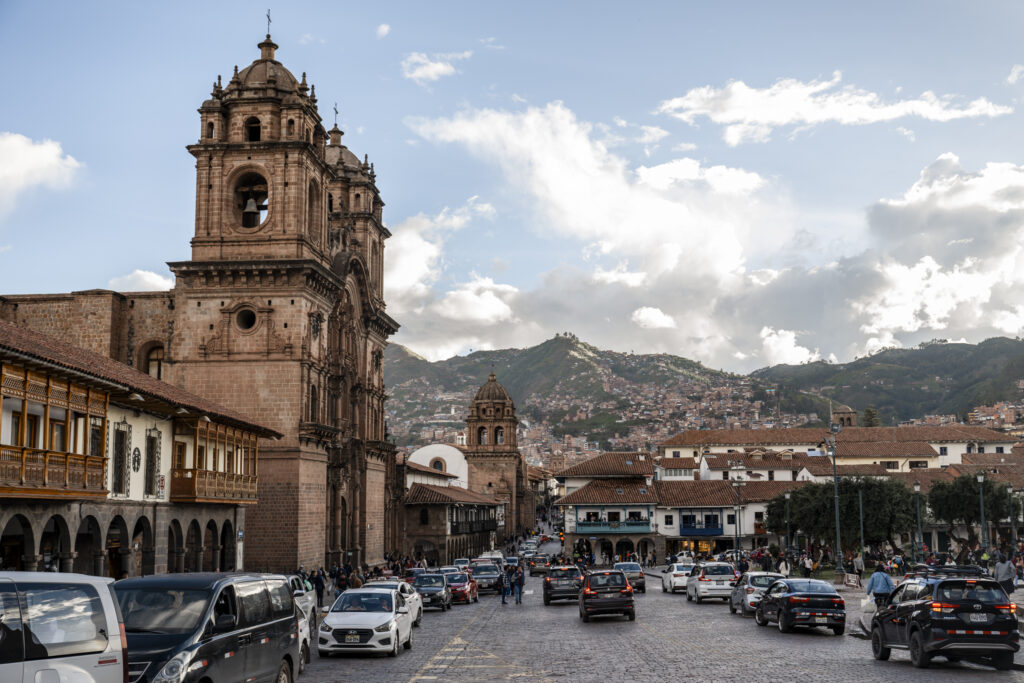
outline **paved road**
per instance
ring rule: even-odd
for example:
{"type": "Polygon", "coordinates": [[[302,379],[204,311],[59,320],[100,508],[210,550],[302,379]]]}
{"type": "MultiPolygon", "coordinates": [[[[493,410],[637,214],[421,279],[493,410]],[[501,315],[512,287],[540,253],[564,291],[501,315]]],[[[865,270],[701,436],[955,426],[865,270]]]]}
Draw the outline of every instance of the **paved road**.
{"type": "MultiPolygon", "coordinates": [[[[499,597],[483,596],[477,605],[456,605],[450,612],[427,611],[422,627],[414,630],[414,647],[395,658],[358,655],[320,659],[316,656],[298,683],[440,681],[603,681],[664,681],[668,680],[751,681],[833,680],[838,681],[922,681],[926,674],[911,667],[907,654],[895,650],[889,662],[877,662],[870,656],[870,642],[850,636],[836,637],[829,631],[782,634],[774,628],[759,628],[752,619],[731,615],[725,605],[718,602],[700,604],[688,603],[683,595],[664,594],[653,576],[648,594],[637,594],[637,622],[619,618],[596,618],[586,625],[579,620],[575,602],[542,606],[539,577],[527,582],[524,605],[501,605],[499,597]]],[[[950,664],[937,660],[927,675],[928,681],[1024,680],[1024,672],[998,672],[981,666],[950,664]]]]}

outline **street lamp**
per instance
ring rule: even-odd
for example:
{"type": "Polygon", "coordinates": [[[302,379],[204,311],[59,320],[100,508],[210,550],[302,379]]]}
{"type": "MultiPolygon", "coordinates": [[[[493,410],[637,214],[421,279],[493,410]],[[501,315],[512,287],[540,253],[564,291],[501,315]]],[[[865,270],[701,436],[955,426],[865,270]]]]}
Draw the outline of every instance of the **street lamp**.
{"type": "Polygon", "coordinates": [[[983,472],[979,471],[977,475],[977,480],[979,484],[980,508],[981,536],[982,553],[987,552],[988,546],[987,531],[984,510],[984,503],[983,486],[985,477],[983,472]]]}
{"type": "Polygon", "coordinates": [[[731,485],[735,488],[737,496],[737,502],[735,511],[734,526],[734,548],[739,554],[740,542],[740,530],[741,500],[740,487],[746,484],[737,478],[739,473],[743,468],[743,462],[738,460],[733,461],[727,461],[731,471],[735,473],[731,485]]]}
{"type": "Polygon", "coordinates": [[[859,485],[858,490],[859,513],[860,529],[860,550],[863,560],[863,554],[865,549],[864,530],[863,501],[863,490],[862,485],[859,485]]]}
{"type": "Polygon", "coordinates": [[[839,503],[838,478],[836,460],[836,436],[841,432],[842,426],[838,424],[832,424],[830,428],[831,436],[826,438],[826,443],[829,448],[833,464],[834,488],[835,521],[836,531],[836,549],[835,556],[836,566],[835,570],[837,575],[844,572],[842,564],[842,558],[839,503]]]}
{"type": "Polygon", "coordinates": [[[787,530],[786,539],[786,548],[785,550],[787,558],[790,556],[789,549],[793,544],[791,536],[790,523],[790,506],[791,492],[785,492],[786,510],[786,514],[787,522],[786,526],[787,530]]]}
{"type": "Polygon", "coordinates": [[[1012,560],[1013,554],[1017,552],[1017,537],[1016,518],[1014,502],[1014,491],[1011,483],[1007,487],[1009,497],[1010,513],[1011,533],[1013,548],[1012,546],[1011,558],[1012,560]]]}
{"type": "MultiPolygon", "coordinates": [[[[918,537],[923,544],[923,538],[921,522],[920,507],[920,495],[921,485],[919,481],[915,481],[913,485],[916,501],[917,525],[917,529],[918,537]]],[[[914,544],[914,559],[916,563],[918,560],[918,545],[916,541],[914,544]]]]}

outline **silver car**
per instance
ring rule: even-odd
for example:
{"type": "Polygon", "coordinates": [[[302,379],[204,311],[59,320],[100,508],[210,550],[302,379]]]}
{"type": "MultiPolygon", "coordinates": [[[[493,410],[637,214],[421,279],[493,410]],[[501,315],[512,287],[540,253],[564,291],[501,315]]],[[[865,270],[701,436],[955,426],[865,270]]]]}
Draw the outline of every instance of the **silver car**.
{"type": "Polygon", "coordinates": [[[780,574],[771,572],[755,571],[750,571],[741,575],[735,582],[729,598],[730,612],[744,614],[755,611],[765,591],[775,580],[785,578],[780,574]]]}
{"type": "Polygon", "coordinates": [[[732,590],[732,582],[736,579],[736,575],[731,564],[722,562],[708,562],[696,565],[687,580],[687,600],[700,603],[707,598],[718,598],[728,601],[732,590]]]}

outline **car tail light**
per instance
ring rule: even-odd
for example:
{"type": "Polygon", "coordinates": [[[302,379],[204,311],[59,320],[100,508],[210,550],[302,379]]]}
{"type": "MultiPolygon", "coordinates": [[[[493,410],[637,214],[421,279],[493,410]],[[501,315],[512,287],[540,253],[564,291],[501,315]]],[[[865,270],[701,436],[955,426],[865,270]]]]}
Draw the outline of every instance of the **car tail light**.
{"type": "Polygon", "coordinates": [[[711,581],[702,574],[698,579],[698,581],[711,581]]]}
{"type": "Polygon", "coordinates": [[[843,598],[839,597],[835,597],[833,598],[832,599],[832,603],[837,606],[841,607],[845,607],[845,601],[843,598]]]}
{"type": "Polygon", "coordinates": [[[597,591],[590,588],[591,587],[586,587],[583,592],[584,592],[584,595],[592,596],[596,596],[597,595],[597,591]]]}
{"type": "Polygon", "coordinates": [[[1014,603],[1007,604],[995,605],[994,604],[994,608],[1002,613],[1007,614],[1014,614],[1016,611],[1016,604],[1014,603]]]}
{"type": "Polygon", "coordinates": [[[754,594],[756,591],[756,589],[752,587],[747,587],[744,591],[748,594],[754,594]]]}
{"type": "Polygon", "coordinates": [[[620,591],[620,593],[625,594],[629,594],[633,593],[633,587],[627,584],[625,588],[620,591]]]}
{"type": "Polygon", "coordinates": [[[931,609],[933,612],[948,613],[952,613],[957,606],[958,605],[945,603],[935,602],[931,602],[931,609]]]}
{"type": "Polygon", "coordinates": [[[681,573],[680,573],[673,574],[673,577],[676,578],[681,578],[685,576],[686,575],[681,573]]]}
{"type": "Polygon", "coordinates": [[[545,577],[545,581],[548,582],[550,582],[552,580],[551,577],[545,577]]]}
{"type": "Polygon", "coordinates": [[[806,603],[810,601],[810,597],[804,597],[792,596],[788,598],[790,603],[806,603]]]}

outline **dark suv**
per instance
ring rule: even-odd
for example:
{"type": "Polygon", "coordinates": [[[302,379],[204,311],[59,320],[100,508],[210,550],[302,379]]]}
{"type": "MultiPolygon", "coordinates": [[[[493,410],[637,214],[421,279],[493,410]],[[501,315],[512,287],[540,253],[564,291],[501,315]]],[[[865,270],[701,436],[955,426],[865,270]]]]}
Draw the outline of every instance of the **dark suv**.
{"type": "Polygon", "coordinates": [[[889,595],[879,597],[878,609],[872,621],[871,639],[873,655],[877,660],[888,660],[892,648],[908,649],[914,667],[927,667],[934,655],[944,656],[948,661],[971,660],[989,664],[1001,670],[1012,669],[1015,652],[1019,650],[1019,632],[1015,607],[997,582],[977,567],[937,567],[925,570],[915,570],[915,576],[903,582],[889,595]]]}
{"type": "Polygon", "coordinates": [[[550,567],[543,584],[543,605],[549,605],[552,600],[569,599],[578,600],[583,577],[579,568],[574,565],[550,567]]]}
{"type": "Polygon", "coordinates": [[[618,570],[590,571],[584,578],[579,595],[579,608],[580,618],[587,623],[591,616],[609,614],[626,615],[631,622],[636,618],[633,589],[623,572],[618,570]]]}

